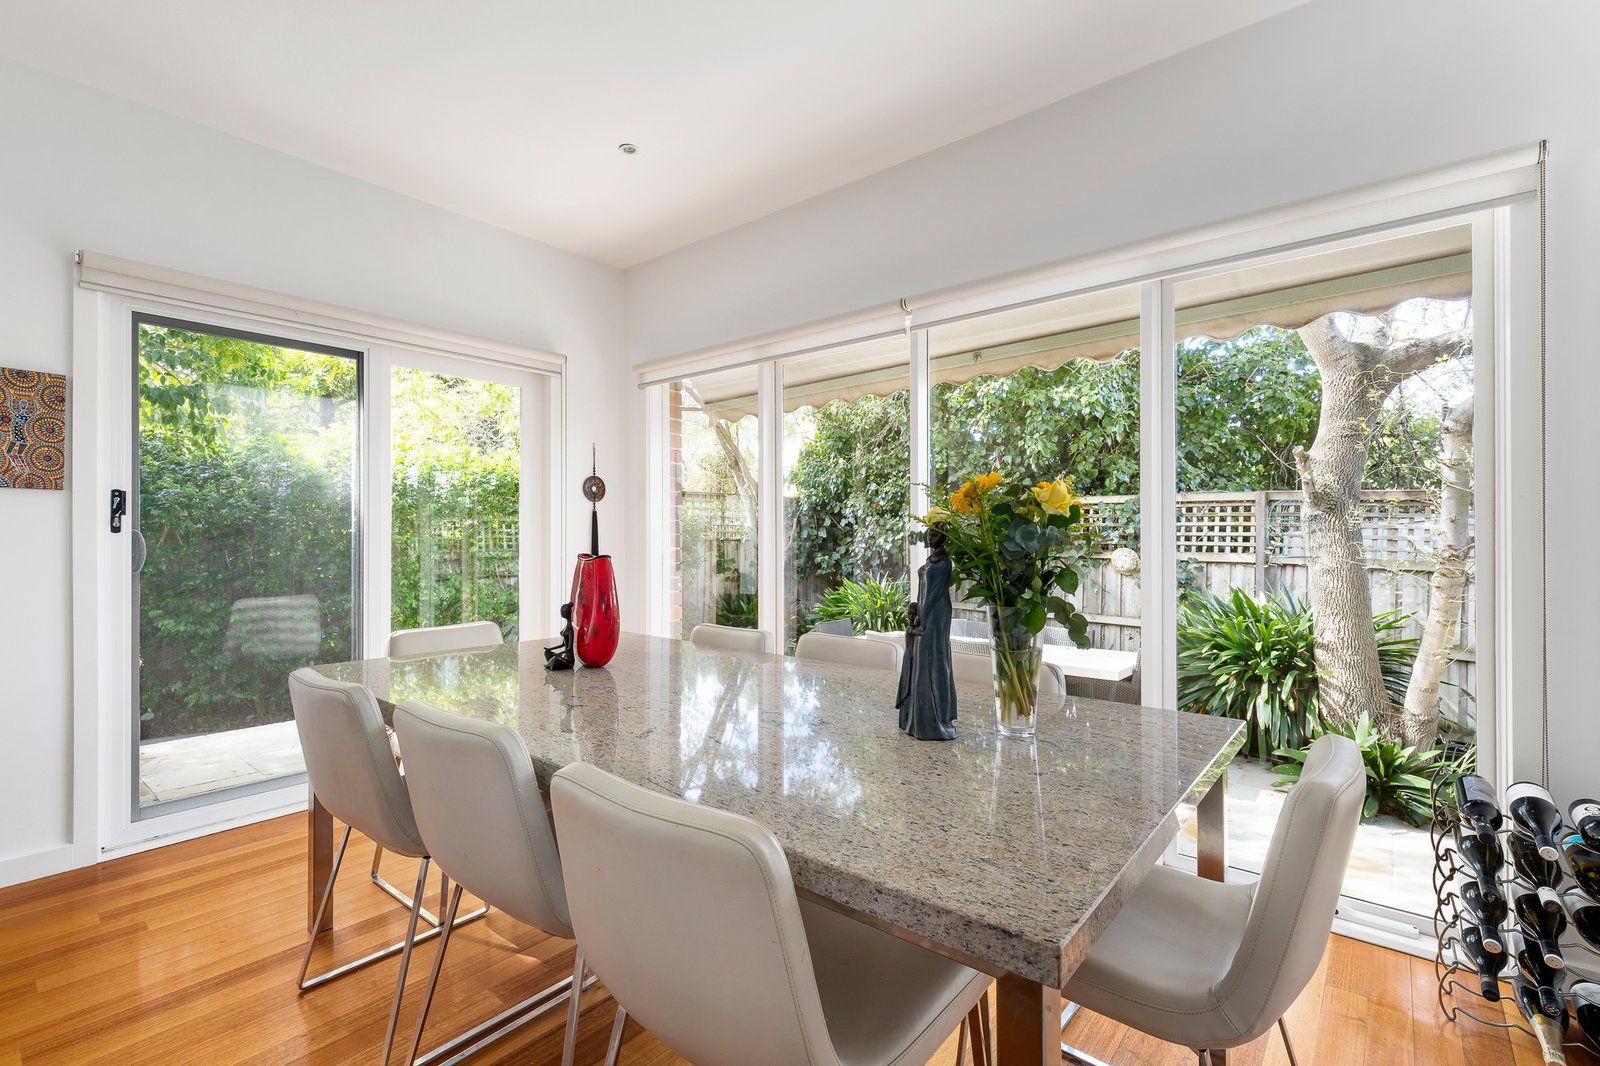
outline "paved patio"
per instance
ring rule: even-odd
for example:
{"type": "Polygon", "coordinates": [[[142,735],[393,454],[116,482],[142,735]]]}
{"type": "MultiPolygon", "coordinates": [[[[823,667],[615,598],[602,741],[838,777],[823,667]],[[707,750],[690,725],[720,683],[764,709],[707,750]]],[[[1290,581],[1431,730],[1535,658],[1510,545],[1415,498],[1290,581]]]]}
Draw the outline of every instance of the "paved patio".
{"type": "Polygon", "coordinates": [[[294,721],[289,721],[213,734],[143,742],[140,749],[140,806],[181,799],[217,790],[255,783],[305,771],[294,721]]]}
{"type": "MultiPolygon", "coordinates": [[[[1414,913],[1431,915],[1434,905],[1431,883],[1432,850],[1427,830],[1410,826],[1391,816],[1380,815],[1360,825],[1343,888],[1344,896],[1414,913]]],[[[1260,874],[1274,828],[1287,794],[1272,787],[1275,776],[1262,762],[1236,758],[1229,771],[1228,822],[1229,861],[1233,867],[1260,874]]],[[[1192,857],[1195,853],[1192,825],[1180,838],[1179,853],[1192,857]]]]}

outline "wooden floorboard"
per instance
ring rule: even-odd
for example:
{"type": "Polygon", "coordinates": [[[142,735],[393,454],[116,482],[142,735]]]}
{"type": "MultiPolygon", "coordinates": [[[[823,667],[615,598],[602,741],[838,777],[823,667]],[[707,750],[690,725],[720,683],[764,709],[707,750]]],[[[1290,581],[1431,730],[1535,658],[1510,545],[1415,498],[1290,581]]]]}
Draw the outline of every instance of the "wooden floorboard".
{"type": "MultiPolygon", "coordinates": [[[[397,962],[391,959],[301,996],[293,984],[304,946],[304,818],[292,816],[233,830],[0,891],[0,1066],[135,1064],[143,1063],[260,1066],[376,1062],[382,1043],[397,962]]],[[[1334,936],[1319,970],[1286,1017],[1301,1066],[1521,1066],[1541,1061],[1531,1039],[1467,1019],[1452,1024],[1438,1012],[1432,964],[1334,936]]],[[[571,973],[574,946],[495,913],[455,934],[424,1038],[426,1048],[571,973]]],[[[340,879],[337,929],[319,943],[314,968],[355,957],[402,937],[407,914],[366,880],[372,845],[354,836],[340,879]]],[[[1084,1011],[1066,1028],[1065,1040],[1115,1066],[1190,1066],[1194,1054],[1084,1011]]],[[[565,1011],[555,1011],[473,1059],[477,1064],[558,1064],[565,1011]]],[[[600,985],[584,997],[577,1061],[600,1062],[610,1035],[615,1004],[600,985]]],[[[684,1062],[630,1020],[622,1060],[628,1066],[670,1066],[684,1062]]],[[[1275,1030],[1230,1054],[1230,1066],[1288,1066],[1287,1054],[1275,1030]]],[[[407,991],[417,999],[435,954],[432,944],[418,949],[407,991]]],[[[383,871],[396,885],[414,885],[416,865],[388,856],[383,871]]],[[[408,1044],[416,1015],[411,998],[401,1020],[400,1046],[408,1044]]],[[[954,1062],[954,1033],[933,1061],[954,1062]]],[[[1568,1056],[1573,1066],[1600,1066],[1580,1050],[1568,1056]]]]}

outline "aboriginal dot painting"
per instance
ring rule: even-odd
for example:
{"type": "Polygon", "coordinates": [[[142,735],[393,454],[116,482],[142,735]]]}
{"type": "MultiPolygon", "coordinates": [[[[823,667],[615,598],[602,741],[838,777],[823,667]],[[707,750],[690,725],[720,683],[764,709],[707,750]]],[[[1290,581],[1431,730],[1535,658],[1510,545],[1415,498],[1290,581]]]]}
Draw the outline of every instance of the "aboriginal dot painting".
{"type": "Polygon", "coordinates": [[[65,376],[18,369],[0,368],[0,487],[31,489],[61,490],[64,486],[66,382],[65,376]]]}

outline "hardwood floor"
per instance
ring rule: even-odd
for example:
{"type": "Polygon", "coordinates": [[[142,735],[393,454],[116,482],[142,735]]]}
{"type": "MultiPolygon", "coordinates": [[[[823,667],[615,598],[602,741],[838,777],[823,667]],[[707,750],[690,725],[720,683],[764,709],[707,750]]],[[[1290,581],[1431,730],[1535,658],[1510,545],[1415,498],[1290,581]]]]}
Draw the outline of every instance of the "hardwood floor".
{"type": "MultiPolygon", "coordinates": [[[[293,983],[304,944],[304,818],[291,816],[0,891],[0,1064],[242,1064],[374,1062],[381,1047],[396,967],[389,960],[300,996],[293,983]]],[[[1448,1024],[1438,1016],[1431,964],[1333,936],[1322,969],[1287,1018],[1302,1066],[1502,1066],[1535,1066],[1541,1059],[1531,1039],[1472,1023],[1448,1024]]],[[[571,972],[574,947],[495,914],[456,933],[428,1025],[427,1048],[571,972]]],[[[354,838],[340,878],[337,928],[312,965],[351,958],[401,937],[406,913],[365,880],[372,845],[354,838]]],[[[1192,1054],[1084,1012],[1067,1028],[1067,1041],[1111,1063],[1189,1066],[1192,1054]]],[[[559,1063],[564,1011],[557,1011],[476,1057],[475,1063],[559,1063]]],[[[578,1049],[580,1064],[602,1060],[613,1017],[614,1002],[599,987],[585,997],[578,1049]]],[[[630,1021],[622,1061],[629,1066],[683,1062],[630,1021]]],[[[1233,1053],[1229,1062],[1249,1066],[1288,1063],[1275,1033],[1233,1053]]],[[[415,867],[389,856],[383,870],[395,884],[414,884],[415,867]]],[[[435,950],[419,948],[410,983],[418,998],[435,950]]],[[[405,1037],[414,1023],[414,1002],[409,1001],[400,1023],[405,1037]]],[[[1596,1060],[1580,1052],[1568,1057],[1573,1066],[1595,1066],[1596,1060]]],[[[934,1061],[953,1062],[954,1034],[934,1061]]]]}

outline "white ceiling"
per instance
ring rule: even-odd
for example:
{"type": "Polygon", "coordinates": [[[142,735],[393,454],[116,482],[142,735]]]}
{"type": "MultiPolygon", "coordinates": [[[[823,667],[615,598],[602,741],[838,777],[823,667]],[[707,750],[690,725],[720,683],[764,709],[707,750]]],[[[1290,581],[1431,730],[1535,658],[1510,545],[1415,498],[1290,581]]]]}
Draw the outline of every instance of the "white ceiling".
{"type": "Polygon", "coordinates": [[[0,54],[580,254],[621,266],[637,263],[888,167],[1304,2],[1286,0],[567,0],[0,0],[0,54]],[[636,157],[617,152],[624,140],[640,146],[636,157]]]}

